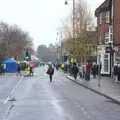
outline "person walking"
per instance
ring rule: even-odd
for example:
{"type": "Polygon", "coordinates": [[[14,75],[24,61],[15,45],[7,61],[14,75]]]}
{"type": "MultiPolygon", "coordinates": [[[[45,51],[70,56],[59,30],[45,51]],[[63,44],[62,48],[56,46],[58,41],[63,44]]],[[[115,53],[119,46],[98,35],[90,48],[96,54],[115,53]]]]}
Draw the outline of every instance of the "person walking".
{"type": "Polygon", "coordinates": [[[92,65],[91,71],[92,69],[93,78],[96,78],[97,72],[97,64],[94,62],[92,65]]]}
{"type": "Polygon", "coordinates": [[[2,64],[0,62],[0,75],[2,75],[2,64]]]}
{"type": "Polygon", "coordinates": [[[77,79],[77,75],[79,71],[78,67],[77,67],[76,63],[73,63],[73,66],[72,71],[75,81],[77,79]]]}
{"type": "Polygon", "coordinates": [[[52,77],[54,74],[54,69],[51,64],[50,66],[49,64],[49,67],[47,71],[48,76],[49,74],[50,84],[52,81],[52,77]]]}
{"type": "Polygon", "coordinates": [[[59,70],[59,67],[57,62],[55,66],[57,71],[59,70]]]}
{"type": "Polygon", "coordinates": [[[86,71],[85,76],[85,80],[89,81],[90,79],[91,66],[90,63],[87,63],[86,66],[86,71]]]}
{"type": "Polygon", "coordinates": [[[30,74],[30,65],[28,64],[26,64],[25,75],[25,77],[30,76],[31,72],[30,74]]]}
{"type": "Polygon", "coordinates": [[[15,75],[20,75],[21,77],[21,69],[20,64],[17,64],[17,74],[15,75]]]}
{"type": "Polygon", "coordinates": [[[63,62],[61,65],[61,69],[64,71],[65,66],[63,62]]]}
{"type": "Polygon", "coordinates": [[[113,78],[115,82],[118,82],[117,76],[118,74],[118,64],[114,64],[113,73],[113,78]]]}
{"type": "Polygon", "coordinates": [[[81,65],[79,65],[79,77],[82,78],[83,78],[83,70],[81,65]]]}
{"type": "Polygon", "coordinates": [[[120,81],[120,62],[118,65],[117,72],[117,77],[119,83],[120,81]]]}

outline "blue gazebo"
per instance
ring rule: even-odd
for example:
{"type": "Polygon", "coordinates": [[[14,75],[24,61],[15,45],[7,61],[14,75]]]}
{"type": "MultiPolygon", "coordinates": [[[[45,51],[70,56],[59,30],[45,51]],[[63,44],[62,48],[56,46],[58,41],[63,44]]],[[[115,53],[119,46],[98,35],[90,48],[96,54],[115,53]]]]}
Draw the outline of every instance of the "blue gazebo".
{"type": "Polygon", "coordinates": [[[17,66],[18,68],[16,61],[11,59],[7,59],[3,61],[3,63],[5,66],[5,72],[8,73],[13,73],[17,72],[17,66]]]}

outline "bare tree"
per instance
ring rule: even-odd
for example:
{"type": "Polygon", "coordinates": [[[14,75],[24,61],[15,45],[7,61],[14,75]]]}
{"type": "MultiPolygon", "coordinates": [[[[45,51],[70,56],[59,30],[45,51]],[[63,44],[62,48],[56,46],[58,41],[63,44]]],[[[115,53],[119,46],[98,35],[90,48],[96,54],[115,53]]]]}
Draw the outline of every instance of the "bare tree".
{"type": "Polygon", "coordinates": [[[25,32],[20,28],[16,25],[9,25],[6,23],[1,22],[0,25],[0,56],[3,57],[14,57],[18,56],[18,58],[22,58],[21,57],[24,51],[24,48],[29,47],[27,46],[31,47],[33,43],[32,44],[32,39],[27,32],[25,32]]]}
{"type": "MultiPolygon", "coordinates": [[[[66,50],[70,52],[77,58],[82,62],[85,62],[88,57],[93,55],[93,53],[95,53],[97,45],[97,35],[96,31],[93,31],[93,24],[92,20],[93,20],[92,16],[91,11],[88,6],[85,0],[77,0],[75,4],[74,20],[74,34],[75,38],[73,39],[72,35],[73,33],[71,34],[68,34],[64,36],[64,44],[65,44],[64,46],[66,50]]],[[[67,20],[64,25],[63,23],[63,28],[65,28],[69,33],[73,30],[72,25],[67,24],[67,20]]],[[[72,20],[71,23],[72,24],[73,24],[72,20]]],[[[71,16],[73,16],[72,14],[71,16]]],[[[71,20],[71,17],[70,18],[71,20]]]]}

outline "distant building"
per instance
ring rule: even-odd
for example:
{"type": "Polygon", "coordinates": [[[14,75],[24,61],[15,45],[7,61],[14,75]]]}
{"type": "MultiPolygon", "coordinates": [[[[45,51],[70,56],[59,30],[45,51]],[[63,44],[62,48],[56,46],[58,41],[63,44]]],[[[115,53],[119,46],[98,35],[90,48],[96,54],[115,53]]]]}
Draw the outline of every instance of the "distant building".
{"type": "Polygon", "coordinates": [[[120,3],[120,0],[106,0],[96,9],[95,14],[96,18],[97,17],[98,35],[98,57],[97,62],[102,65],[101,72],[103,74],[105,74],[110,75],[112,72],[114,63],[116,63],[120,62],[120,54],[118,54],[118,51],[120,51],[120,11],[119,7],[120,3]]]}

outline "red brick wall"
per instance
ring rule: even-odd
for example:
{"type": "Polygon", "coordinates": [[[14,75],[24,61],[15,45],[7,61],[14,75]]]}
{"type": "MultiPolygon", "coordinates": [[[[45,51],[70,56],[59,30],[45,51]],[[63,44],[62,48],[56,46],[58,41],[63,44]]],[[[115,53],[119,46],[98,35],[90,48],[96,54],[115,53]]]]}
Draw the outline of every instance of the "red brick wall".
{"type": "Polygon", "coordinates": [[[116,44],[120,44],[120,0],[113,0],[114,2],[114,41],[116,44]]]}
{"type": "MultiPolygon", "coordinates": [[[[103,20],[102,24],[99,24],[99,19],[98,22],[98,39],[100,40],[100,35],[102,40],[101,42],[104,44],[105,36],[105,32],[106,34],[109,30],[109,24],[106,24],[105,20],[104,22],[103,20]]],[[[100,42],[101,41],[99,41],[99,42],[100,42]]]]}

